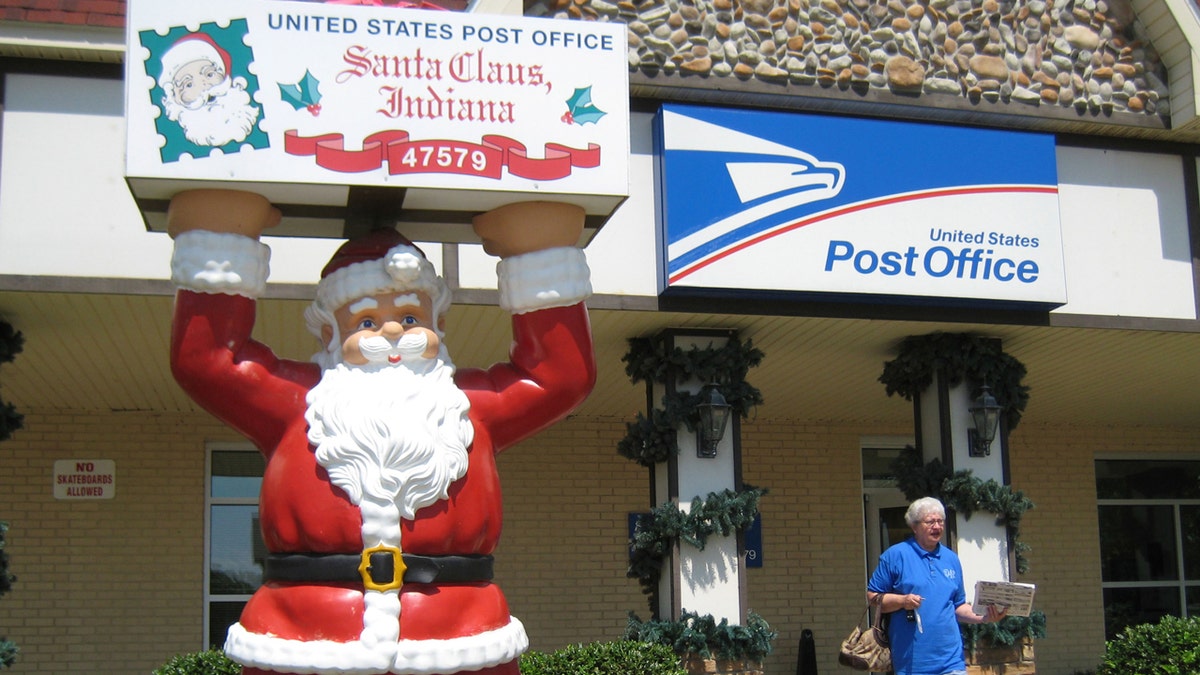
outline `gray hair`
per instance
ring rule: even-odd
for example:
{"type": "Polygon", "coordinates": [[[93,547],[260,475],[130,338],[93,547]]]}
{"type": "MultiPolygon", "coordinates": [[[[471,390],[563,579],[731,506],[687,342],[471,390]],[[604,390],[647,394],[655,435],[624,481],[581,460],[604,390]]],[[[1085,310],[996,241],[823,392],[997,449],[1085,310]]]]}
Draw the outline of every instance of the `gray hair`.
{"type": "Polygon", "coordinates": [[[906,512],[905,517],[907,524],[911,527],[922,521],[931,512],[945,518],[945,509],[941,501],[932,497],[923,497],[912,502],[909,506],[906,512]]]}

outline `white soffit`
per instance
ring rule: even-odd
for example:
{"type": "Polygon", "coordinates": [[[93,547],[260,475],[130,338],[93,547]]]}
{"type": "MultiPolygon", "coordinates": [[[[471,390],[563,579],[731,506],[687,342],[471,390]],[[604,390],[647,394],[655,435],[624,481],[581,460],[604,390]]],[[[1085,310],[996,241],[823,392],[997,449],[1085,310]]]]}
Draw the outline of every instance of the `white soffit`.
{"type": "Polygon", "coordinates": [[[1170,116],[1172,128],[1178,130],[1200,126],[1197,116],[1200,106],[1197,99],[1198,91],[1196,77],[1200,70],[1200,61],[1197,56],[1200,45],[1200,9],[1190,0],[1132,0],[1132,8],[1147,37],[1158,52],[1168,72],[1170,97],[1170,116]]]}

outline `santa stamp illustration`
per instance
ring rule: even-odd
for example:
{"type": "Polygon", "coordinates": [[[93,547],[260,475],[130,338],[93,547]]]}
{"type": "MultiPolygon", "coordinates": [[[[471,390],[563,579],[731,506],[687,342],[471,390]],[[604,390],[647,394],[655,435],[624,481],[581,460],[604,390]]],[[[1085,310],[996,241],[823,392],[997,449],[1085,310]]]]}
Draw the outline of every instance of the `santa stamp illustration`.
{"type": "Polygon", "coordinates": [[[251,51],[243,42],[247,30],[245,20],[234,20],[225,29],[212,24],[203,24],[200,31],[190,32],[179,26],[163,37],[152,31],[143,31],[140,39],[150,52],[145,71],[154,78],[156,86],[150,95],[162,112],[155,126],[165,141],[161,150],[163,162],[176,161],[183,155],[206,156],[215,148],[233,152],[243,145],[255,148],[267,147],[267,137],[257,126],[261,118],[261,108],[253,99],[258,82],[246,65],[253,60],[251,51]]]}
{"type": "Polygon", "coordinates": [[[478,215],[472,223],[487,252],[498,256],[500,304],[512,314],[513,341],[508,360],[485,369],[455,368],[443,340],[451,293],[420,249],[391,228],[345,242],[326,265],[305,319],[322,347],[311,363],[282,360],[251,337],[257,301],[267,280],[269,249],[258,238],[281,217],[269,201],[253,192],[193,189],[173,197],[167,223],[175,245],[171,272],[177,288],[170,361],[177,381],[201,406],[252,440],[267,459],[260,500],[260,519],[269,555],[262,584],[229,634],[224,650],[250,674],[302,673],[519,675],[518,658],[529,644],[521,623],[510,615],[504,595],[492,581],[492,556],[501,532],[501,495],[495,455],[565,417],[590,394],[596,373],[585,299],[592,292],[584,252],[576,246],[583,228],[583,208],[557,202],[518,202],[478,215]]]}

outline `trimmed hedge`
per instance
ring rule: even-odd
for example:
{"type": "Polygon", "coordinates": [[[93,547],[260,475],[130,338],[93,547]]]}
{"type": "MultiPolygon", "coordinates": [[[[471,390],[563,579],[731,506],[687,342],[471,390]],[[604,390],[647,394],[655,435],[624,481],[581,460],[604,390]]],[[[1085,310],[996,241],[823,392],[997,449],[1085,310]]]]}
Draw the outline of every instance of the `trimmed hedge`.
{"type": "Polygon", "coordinates": [[[1097,675],[1194,675],[1200,672],[1200,617],[1185,619],[1174,616],[1165,616],[1158,623],[1129,626],[1115,638],[1107,642],[1104,660],[1097,670],[1097,675]]]}
{"type": "Polygon", "coordinates": [[[522,675],[687,675],[687,671],[680,665],[679,657],[666,645],[628,640],[571,645],[551,653],[529,651],[520,657],[520,668],[522,675]]]}
{"type": "MultiPolygon", "coordinates": [[[[572,645],[550,653],[529,651],[520,657],[520,668],[522,675],[689,675],[680,664],[679,657],[666,645],[624,640],[614,642],[572,645]]],[[[241,666],[232,661],[219,648],[206,651],[177,655],[165,664],[153,671],[153,675],[241,675],[241,666]]]]}
{"type": "Polygon", "coordinates": [[[219,649],[211,649],[207,651],[191,653],[177,655],[163,665],[153,671],[153,675],[240,675],[242,671],[241,666],[230,659],[219,649]]]}

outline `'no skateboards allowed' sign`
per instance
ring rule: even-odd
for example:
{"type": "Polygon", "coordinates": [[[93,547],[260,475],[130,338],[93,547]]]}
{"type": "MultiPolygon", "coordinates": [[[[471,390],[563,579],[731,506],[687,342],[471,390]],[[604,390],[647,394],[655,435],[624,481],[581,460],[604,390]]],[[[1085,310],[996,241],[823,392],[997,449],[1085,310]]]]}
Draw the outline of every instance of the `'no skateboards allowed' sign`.
{"type": "Polygon", "coordinates": [[[621,24],[270,0],[131,0],[128,4],[126,77],[127,181],[150,229],[164,230],[167,203],[179,191],[202,188],[234,188],[262,193],[283,210],[284,222],[272,234],[341,237],[378,225],[395,224],[410,238],[428,241],[470,241],[470,217],[503,204],[531,200],[564,201],[580,205],[588,212],[586,241],[628,195],[629,123],[625,25],[621,24]]]}

